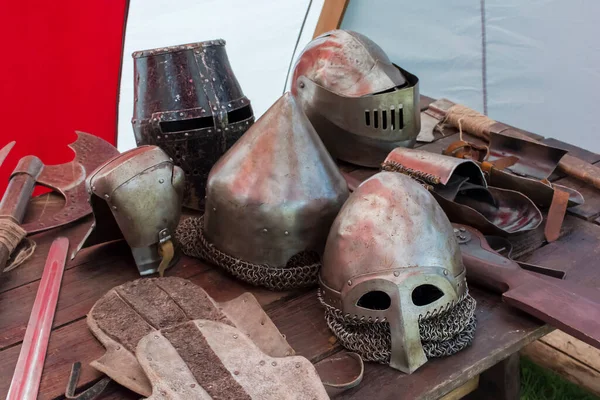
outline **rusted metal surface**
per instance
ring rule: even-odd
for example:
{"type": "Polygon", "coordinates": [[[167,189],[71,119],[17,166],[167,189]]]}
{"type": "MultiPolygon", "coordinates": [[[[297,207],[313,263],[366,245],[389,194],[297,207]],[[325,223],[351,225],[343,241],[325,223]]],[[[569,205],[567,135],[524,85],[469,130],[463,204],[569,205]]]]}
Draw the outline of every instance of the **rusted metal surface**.
{"type": "MultiPolygon", "coordinates": [[[[44,165],[40,159],[34,156],[27,156],[22,158],[11,175],[9,183],[0,203],[0,219],[7,219],[16,224],[21,224],[25,215],[28,204],[36,184],[43,185],[59,193],[65,200],[64,206],[58,212],[43,214],[34,221],[21,225],[22,229],[29,234],[58,227],[80,219],[91,213],[91,208],[87,201],[87,194],[85,190],[85,179],[88,173],[105,161],[118,153],[117,149],[101,138],[82,132],[77,132],[77,140],[68,146],[75,152],[75,158],[69,163],[48,166],[44,165]]],[[[0,272],[4,269],[13,249],[4,242],[0,244],[0,272]]]]}
{"type": "Polygon", "coordinates": [[[400,174],[389,172],[380,172],[358,186],[343,207],[332,226],[323,258],[323,265],[320,275],[320,284],[325,303],[361,320],[389,322],[392,337],[390,366],[410,374],[428,360],[422,348],[418,322],[421,318],[440,311],[452,305],[466,293],[465,271],[452,227],[444,213],[427,190],[413,180],[400,174]],[[434,287],[439,295],[417,304],[412,296],[414,290],[419,288],[425,290],[434,287]],[[367,304],[362,301],[379,293],[389,300],[389,304],[367,304]]]}
{"type": "Polygon", "coordinates": [[[379,46],[363,35],[351,31],[335,30],[320,36],[308,44],[296,62],[292,84],[292,92],[296,97],[332,155],[336,158],[363,166],[377,167],[392,149],[399,146],[413,147],[420,129],[419,88],[417,77],[393,64],[379,46]]]}
{"type": "Polygon", "coordinates": [[[135,103],[132,123],[137,145],[157,145],[163,149],[185,173],[184,205],[196,209],[202,209],[204,205],[206,179],[212,166],[255,121],[250,101],[245,97],[232,70],[226,53],[224,39],[201,42],[143,51],[133,53],[135,73],[135,103]]]}
{"type": "Polygon", "coordinates": [[[448,216],[451,221],[471,225],[487,234],[492,234],[504,236],[523,232],[537,228],[542,221],[542,214],[532,201],[524,195],[516,191],[492,187],[488,187],[484,176],[479,166],[475,162],[415,149],[396,148],[390,153],[383,164],[383,168],[404,173],[422,182],[430,187],[433,194],[448,216]]]}
{"type": "MultiPolygon", "coordinates": [[[[184,184],[184,174],[181,168],[177,167],[165,152],[156,146],[142,146],[123,153],[106,162],[91,173],[86,182],[89,200],[94,212],[95,222],[86,236],[77,247],[76,252],[84,247],[124,238],[132,250],[135,262],[141,275],[156,273],[163,258],[159,250],[160,245],[171,240],[180,217],[184,184]]],[[[178,260],[176,256],[166,263],[172,265],[178,260]]]]}
{"type": "Polygon", "coordinates": [[[0,205],[0,217],[11,217],[17,222],[21,222],[26,210],[28,201],[36,184],[48,187],[62,195],[65,199],[65,204],[62,210],[55,214],[40,217],[36,220],[22,226],[29,234],[57,227],[79,219],[91,213],[91,208],[87,201],[87,194],[85,188],[85,177],[98,166],[119,153],[115,147],[102,139],[93,135],[82,132],[77,132],[77,140],[68,146],[76,153],[74,159],[68,163],[57,165],[44,165],[36,156],[27,156],[21,159],[12,175],[7,189],[0,205]]]}
{"type": "Polygon", "coordinates": [[[208,180],[204,232],[206,237],[215,247],[233,257],[248,262],[282,269],[295,254],[307,251],[322,252],[329,228],[340,208],[348,196],[347,186],[337,167],[313,128],[291,94],[285,93],[214,166],[208,180]]]}
{"type": "Polygon", "coordinates": [[[517,263],[497,253],[490,247],[481,233],[471,227],[460,225],[454,225],[458,229],[466,229],[465,239],[461,241],[461,251],[463,262],[466,266],[469,282],[486,287],[498,293],[502,293],[503,301],[595,347],[600,349],[600,291],[595,289],[587,288],[572,282],[556,279],[543,279],[529,272],[522,270],[517,263]]]}
{"type": "Polygon", "coordinates": [[[63,236],[55,239],[50,248],[38,290],[22,344],[21,349],[8,394],[6,400],[37,400],[40,382],[53,321],[69,246],[69,240],[63,236]]]}

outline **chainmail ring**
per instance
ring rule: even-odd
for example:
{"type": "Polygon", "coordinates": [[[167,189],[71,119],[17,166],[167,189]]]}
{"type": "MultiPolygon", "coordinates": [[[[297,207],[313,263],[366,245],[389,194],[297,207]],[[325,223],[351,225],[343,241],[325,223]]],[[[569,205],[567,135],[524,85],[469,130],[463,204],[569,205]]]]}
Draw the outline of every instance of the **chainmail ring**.
{"type": "MultiPolygon", "coordinates": [[[[437,312],[419,319],[419,327],[422,346],[427,358],[438,358],[447,356],[457,353],[471,344],[474,337],[476,326],[476,318],[475,314],[476,300],[467,293],[455,303],[437,312]]],[[[325,303],[320,289],[318,295],[321,303],[325,308],[325,317],[327,324],[343,346],[347,349],[358,353],[365,361],[378,362],[384,364],[389,364],[391,356],[391,336],[389,322],[374,322],[348,314],[344,315],[342,311],[325,303]]]]}
{"type": "Polygon", "coordinates": [[[290,259],[284,268],[275,268],[262,264],[255,264],[243,261],[228,255],[219,250],[207,240],[203,233],[203,217],[191,217],[182,221],[177,228],[176,234],[182,250],[185,255],[205,260],[221,267],[237,278],[253,285],[266,287],[273,290],[286,290],[298,288],[316,286],[318,279],[318,273],[321,266],[319,253],[306,251],[297,254],[290,259]]]}

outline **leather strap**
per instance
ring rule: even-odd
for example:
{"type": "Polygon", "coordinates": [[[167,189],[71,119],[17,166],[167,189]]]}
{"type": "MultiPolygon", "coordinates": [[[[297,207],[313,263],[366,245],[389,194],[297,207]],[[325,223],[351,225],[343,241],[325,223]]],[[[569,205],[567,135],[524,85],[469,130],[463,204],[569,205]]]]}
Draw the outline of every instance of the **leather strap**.
{"type": "Polygon", "coordinates": [[[360,356],[356,353],[343,351],[335,355],[325,359],[315,364],[314,365],[320,377],[322,383],[325,388],[327,393],[330,397],[334,397],[343,392],[359,385],[362,380],[364,372],[364,365],[360,356]]]}
{"type": "Polygon", "coordinates": [[[553,242],[559,238],[562,225],[565,216],[568,203],[570,197],[569,193],[554,187],[554,191],[552,201],[548,213],[544,232],[546,240],[549,242],[553,242]]]}

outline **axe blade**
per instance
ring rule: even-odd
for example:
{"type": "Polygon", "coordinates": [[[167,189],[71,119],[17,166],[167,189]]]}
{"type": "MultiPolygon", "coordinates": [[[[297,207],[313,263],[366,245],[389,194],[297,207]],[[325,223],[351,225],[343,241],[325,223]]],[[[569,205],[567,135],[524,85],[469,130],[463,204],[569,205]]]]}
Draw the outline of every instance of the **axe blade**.
{"type": "Polygon", "coordinates": [[[17,142],[13,141],[4,146],[0,151],[0,166],[1,166],[15,144],[17,142]]]}
{"type": "Polygon", "coordinates": [[[37,179],[36,183],[49,188],[63,196],[65,200],[64,207],[56,213],[50,214],[43,214],[36,220],[20,225],[30,234],[54,228],[73,222],[90,214],[92,210],[88,202],[89,195],[86,191],[85,184],[86,177],[98,167],[119,154],[118,150],[105,140],[90,134],[77,131],[77,140],[68,146],[76,153],[74,159],[70,162],[58,165],[45,166],[37,179]]]}

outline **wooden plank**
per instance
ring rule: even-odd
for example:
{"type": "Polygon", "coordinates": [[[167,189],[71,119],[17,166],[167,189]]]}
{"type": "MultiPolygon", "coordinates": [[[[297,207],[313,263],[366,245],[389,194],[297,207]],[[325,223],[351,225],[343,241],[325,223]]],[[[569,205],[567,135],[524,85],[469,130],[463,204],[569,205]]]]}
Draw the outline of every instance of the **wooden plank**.
{"type": "Polygon", "coordinates": [[[535,363],[551,370],[566,378],[568,380],[578,385],[599,396],[600,396],[600,372],[543,342],[538,340],[521,350],[521,354],[529,358],[535,363]]]}
{"type": "Polygon", "coordinates": [[[313,39],[322,34],[331,30],[339,28],[349,1],[350,0],[325,0],[322,9],[317,25],[314,32],[313,39]]]}
{"type": "MultiPolygon", "coordinates": [[[[44,378],[50,383],[40,389],[41,398],[53,398],[61,394],[54,382],[62,381],[61,385],[65,385],[72,362],[78,361],[87,366],[89,362],[98,357],[104,352],[88,330],[84,318],[91,307],[101,296],[113,287],[139,277],[132,260],[128,264],[126,258],[121,265],[110,264],[82,266],[71,270],[71,275],[64,278],[55,319],[55,326],[67,324],[53,331],[49,347],[44,378]],[[73,353],[63,354],[58,349],[65,350],[84,337],[86,343],[93,342],[98,346],[89,346],[89,351],[85,352],[85,347],[73,353]],[[56,350],[51,346],[54,339],[56,350]]],[[[217,301],[226,301],[251,290],[261,305],[268,310],[270,305],[274,306],[281,305],[283,300],[295,295],[299,292],[275,292],[260,288],[254,288],[234,279],[218,269],[209,267],[193,259],[185,257],[172,269],[167,271],[167,275],[184,277],[204,288],[217,301]]],[[[29,310],[25,315],[7,311],[14,300],[7,296],[0,301],[0,318],[7,318],[10,324],[4,333],[4,322],[0,322],[2,329],[0,339],[4,340],[5,335],[13,341],[21,341],[29,315],[29,310]]],[[[18,356],[19,345],[14,345],[0,352],[0,358],[5,362],[1,363],[6,369],[0,368],[0,376],[11,376],[18,356]]],[[[81,387],[89,384],[99,376],[89,371],[81,375],[80,382],[81,387]]],[[[5,397],[11,379],[6,382],[0,382],[0,397],[5,397]]],[[[25,292],[17,301],[30,302],[25,292]]],[[[293,338],[297,337],[292,326],[286,329],[293,338]]],[[[35,296],[36,290],[30,290],[29,296],[35,296]]],[[[320,307],[311,307],[317,311],[320,307]]],[[[31,306],[23,308],[30,310],[31,306]]],[[[301,307],[307,306],[303,302],[301,307]]]]}
{"type": "Polygon", "coordinates": [[[588,287],[596,288],[600,288],[600,274],[598,271],[598,258],[600,254],[600,226],[573,217],[567,216],[573,226],[571,233],[557,241],[546,245],[524,258],[523,261],[544,266],[551,268],[561,269],[567,271],[566,280],[574,281],[588,287]]]}
{"type": "Polygon", "coordinates": [[[555,330],[542,338],[540,340],[555,349],[564,353],[586,365],[592,369],[598,371],[598,376],[600,379],[600,349],[597,349],[559,330],[555,330]]]}
{"type": "Polygon", "coordinates": [[[440,400],[459,400],[461,399],[470,393],[476,390],[479,384],[479,375],[466,382],[464,385],[463,385],[455,389],[449,393],[439,399],[440,400]]]}
{"type": "MultiPolygon", "coordinates": [[[[129,281],[139,278],[139,274],[129,253],[121,252],[121,258],[100,261],[96,263],[87,263],[65,271],[54,320],[53,327],[61,326],[70,322],[84,317],[96,301],[110,289],[129,281]]],[[[0,294],[0,349],[6,348],[22,341],[39,285],[39,280],[0,294]]],[[[193,259],[183,258],[178,265],[168,272],[168,276],[179,276],[183,278],[189,278],[209,268],[193,259]]],[[[128,246],[123,246],[125,251],[129,251],[128,246]]]]}
{"type": "Polygon", "coordinates": [[[479,384],[478,388],[466,397],[465,400],[511,400],[519,398],[520,390],[520,354],[514,353],[480,375],[479,384]]]}

